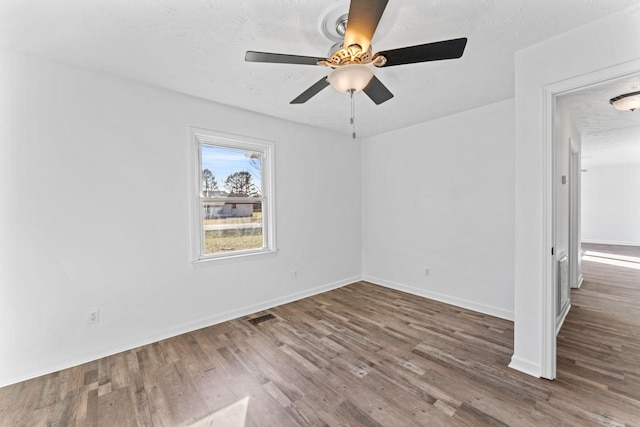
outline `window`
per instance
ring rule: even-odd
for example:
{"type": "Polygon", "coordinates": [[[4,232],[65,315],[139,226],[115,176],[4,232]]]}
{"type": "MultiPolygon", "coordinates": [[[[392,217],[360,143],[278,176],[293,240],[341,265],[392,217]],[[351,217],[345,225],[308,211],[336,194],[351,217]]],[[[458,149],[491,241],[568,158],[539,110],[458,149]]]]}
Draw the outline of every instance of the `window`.
{"type": "Polygon", "coordinates": [[[275,252],[275,243],[272,166],[273,162],[273,143],[229,135],[200,129],[191,129],[193,145],[196,149],[194,193],[194,258],[199,261],[252,255],[275,252]]]}

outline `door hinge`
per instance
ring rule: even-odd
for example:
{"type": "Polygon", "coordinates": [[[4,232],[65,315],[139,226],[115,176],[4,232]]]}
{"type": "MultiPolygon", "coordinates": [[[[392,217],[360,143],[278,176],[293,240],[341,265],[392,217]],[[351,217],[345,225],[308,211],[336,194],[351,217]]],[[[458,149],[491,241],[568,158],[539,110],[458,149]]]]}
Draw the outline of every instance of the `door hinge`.
{"type": "Polygon", "coordinates": [[[554,255],[554,247],[552,247],[551,250],[551,255],[554,255]]]}

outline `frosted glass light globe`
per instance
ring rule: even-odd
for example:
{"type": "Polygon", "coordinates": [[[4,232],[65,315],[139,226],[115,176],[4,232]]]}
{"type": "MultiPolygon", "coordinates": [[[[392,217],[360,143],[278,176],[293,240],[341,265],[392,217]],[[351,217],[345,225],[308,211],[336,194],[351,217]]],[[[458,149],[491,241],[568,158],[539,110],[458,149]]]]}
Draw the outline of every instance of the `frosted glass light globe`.
{"type": "Polygon", "coordinates": [[[337,90],[342,93],[347,92],[352,89],[357,92],[365,88],[373,77],[373,71],[369,66],[361,64],[348,64],[334,69],[327,77],[328,82],[337,90]]]}

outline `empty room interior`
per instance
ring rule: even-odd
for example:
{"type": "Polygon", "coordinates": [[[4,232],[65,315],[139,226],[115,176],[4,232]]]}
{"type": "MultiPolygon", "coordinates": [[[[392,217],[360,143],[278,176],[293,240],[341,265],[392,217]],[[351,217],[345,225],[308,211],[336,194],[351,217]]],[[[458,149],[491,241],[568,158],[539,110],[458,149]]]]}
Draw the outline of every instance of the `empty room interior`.
{"type": "Polygon", "coordinates": [[[355,0],[307,1],[124,0],[115,2],[4,0],[0,10],[0,426],[62,425],[140,426],[453,425],[640,425],[640,111],[640,37],[640,0],[480,2],[355,0]]]}

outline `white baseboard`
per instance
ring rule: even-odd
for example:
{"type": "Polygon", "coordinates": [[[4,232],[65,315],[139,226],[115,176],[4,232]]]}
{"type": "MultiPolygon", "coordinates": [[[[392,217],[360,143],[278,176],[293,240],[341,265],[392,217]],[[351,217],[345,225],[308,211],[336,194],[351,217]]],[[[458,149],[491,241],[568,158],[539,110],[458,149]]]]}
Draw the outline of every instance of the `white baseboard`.
{"type": "Polygon", "coordinates": [[[640,246],[640,242],[632,242],[624,241],[626,242],[618,241],[605,240],[589,239],[582,239],[582,243],[602,244],[609,245],[631,246],[640,246]]]}
{"type": "Polygon", "coordinates": [[[534,377],[541,378],[541,366],[538,364],[526,359],[513,355],[510,363],[508,366],[513,369],[517,370],[526,374],[534,377]]]}
{"type": "Polygon", "coordinates": [[[577,285],[573,286],[571,286],[571,289],[579,289],[582,285],[583,281],[583,277],[581,273],[577,281],[577,285]]]}
{"type": "Polygon", "coordinates": [[[501,308],[475,302],[452,296],[429,291],[370,276],[364,276],[362,280],[375,284],[422,297],[453,305],[485,314],[512,321],[514,320],[514,315],[513,311],[505,310],[501,308]]]}
{"type": "Polygon", "coordinates": [[[69,354],[59,360],[52,360],[23,372],[16,372],[11,375],[0,378],[0,387],[6,386],[89,362],[179,335],[241,317],[332,290],[361,280],[360,276],[346,279],[266,301],[221,313],[198,320],[187,322],[181,325],[142,337],[138,337],[122,342],[117,345],[94,350],[85,354],[69,354]]]}

